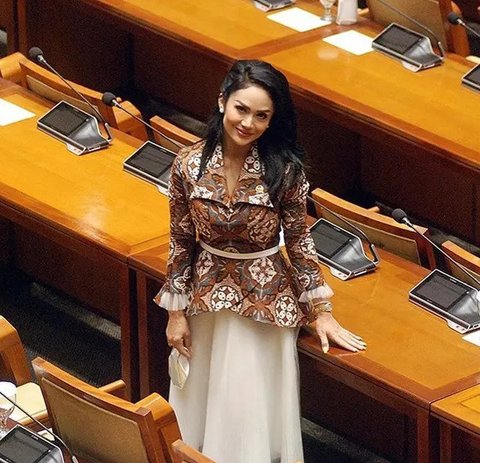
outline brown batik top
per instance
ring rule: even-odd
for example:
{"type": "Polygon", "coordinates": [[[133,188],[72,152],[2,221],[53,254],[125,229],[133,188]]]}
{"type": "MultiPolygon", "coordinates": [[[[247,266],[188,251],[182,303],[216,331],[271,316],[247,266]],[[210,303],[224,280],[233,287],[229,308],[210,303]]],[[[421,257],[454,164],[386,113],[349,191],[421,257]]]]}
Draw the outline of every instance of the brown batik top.
{"type": "Polygon", "coordinates": [[[171,223],[170,250],[165,284],[155,298],[156,303],[170,310],[185,310],[188,316],[227,309],[244,316],[283,327],[300,326],[312,320],[311,299],[328,299],[333,293],[325,283],[318,262],[313,241],[306,224],[306,197],[309,186],[303,172],[297,183],[283,193],[277,207],[272,204],[262,174],[262,164],[255,146],[246,158],[235,189],[230,198],[227,190],[221,145],[217,146],[201,178],[197,181],[203,142],[181,151],[172,166],[169,191],[171,223]],[[280,229],[283,228],[286,249],[290,264],[280,251],[267,257],[244,260],[220,257],[205,250],[198,245],[197,238],[217,249],[235,253],[248,253],[266,250],[279,244],[280,229]]]}

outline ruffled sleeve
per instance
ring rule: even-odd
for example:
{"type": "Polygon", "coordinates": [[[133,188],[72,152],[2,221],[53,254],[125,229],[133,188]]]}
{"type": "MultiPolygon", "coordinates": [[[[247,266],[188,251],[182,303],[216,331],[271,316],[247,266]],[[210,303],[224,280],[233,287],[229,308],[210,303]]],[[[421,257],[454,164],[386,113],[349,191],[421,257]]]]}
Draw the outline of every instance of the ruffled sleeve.
{"type": "Polygon", "coordinates": [[[196,240],[196,230],[190,212],[187,194],[185,177],[182,170],[182,161],[184,157],[179,153],[172,166],[169,187],[170,233],[170,247],[167,267],[166,282],[154,299],[154,302],[160,306],[172,311],[185,309],[188,305],[191,286],[192,264],[196,240]]]}
{"type": "Polygon", "coordinates": [[[327,300],[333,296],[333,292],[324,279],[323,273],[319,264],[313,239],[310,233],[307,223],[306,199],[309,189],[309,184],[302,170],[297,181],[286,191],[282,201],[282,226],[284,231],[285,245],[293,271],[293,275],[297,280],[301,293],[299,297],[299,302],[315,302],[327,300]]]}

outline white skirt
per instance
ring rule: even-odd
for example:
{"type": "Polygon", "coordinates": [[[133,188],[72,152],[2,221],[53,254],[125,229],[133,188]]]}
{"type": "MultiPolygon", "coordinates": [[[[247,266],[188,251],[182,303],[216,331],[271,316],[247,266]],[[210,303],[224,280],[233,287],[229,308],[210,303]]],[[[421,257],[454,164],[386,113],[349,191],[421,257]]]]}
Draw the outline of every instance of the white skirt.
{"type": "Polygon", "coordinates": [[[184,388],[180,390],[171,385],[169,400],[177,416],[183,440],[198,449],[218,463],[295,463],[303,460],[300,420],[298,359],[296,345],[298,328],[283,328],[254,321],[226,310],[214,313],[206,313],[189,318],[192,340],[192,358],[190,362],[190,373],[184,388]]]}

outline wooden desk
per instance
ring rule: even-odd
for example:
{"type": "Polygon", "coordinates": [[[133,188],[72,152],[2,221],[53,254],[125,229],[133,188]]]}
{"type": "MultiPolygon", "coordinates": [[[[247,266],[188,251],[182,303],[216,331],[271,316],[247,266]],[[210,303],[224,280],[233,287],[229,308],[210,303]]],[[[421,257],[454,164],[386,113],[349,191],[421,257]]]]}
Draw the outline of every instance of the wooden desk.
{"type": "MultiPolygon", "coordinates": [[[[480,365],[478,361],[478,348],[462,340],[460,335],[449,329],[444,321],[408,302],[408,292],[428,271],[383,251],[381,266],[375,273],[345,282],[326,275],[336,294],[333,300],[336,316],[340,322],[353,331],[361,334],[369,344],[366,353],[352,354],[333,347],[327,355],[322,353],[318,340],[307,329],[302,330],[298,343],[301,371],[302,412],[305,417],[347,436],[396,462],[435,462],[438,452],[438,429],[430,417],[430,403],[480,382],[480,365]]],[[[154,390],[166,395],[168,384],[166,361],[168,351],[165,338],[166,313],[151,302],[165,273],[169,247],[162,245],[129,257],[129,264],[137,273],[139,336],[143,340],[140,355],[140,383],[142,396],[154,390]]]]}
{"type": "MultiPolygon", "coordinates": [[[[33,45],[39,46],[44,50],[46,58],[72,80],[97,89],[106,90],[130,84],[203,119],[209,116],[217,97],[221,81],[234,60],[280,49],[315,35],[315,31],[300,33],[267,19],[265,13],[254,7],[252,0],[173,0],[130,0],[119,2],[115,0],[19,0],[20,23],[19,30],[21,51],[25,52],[33,45]]],[[[297,5],[318,14],[322,11],[318,0],[297,0],[297,5]]]]}
{"type": "Polygon", "coordinates": [[[166,240],[168,231],[168,200],[152,186],[122,171],[122,162],[141,142],[116,131],[113,143],[108,149],[78,157],[70,153],[63,144],[36,129],[36,118],[46,112],[49,104],[20,87],[0,80],[0,97],[35,113],[36,117],[0,128],[2,147],[0,154],[0,217],[4,218],[3,237],[8,232],[9,263],[32,275],[37,279],[60,289],[71,296],[86,303],[96,311],[120,324],[122,333],[122,376],[131,390],[136,388],[137,348],[135,305],[130,303],[134,293],[134,283],[127,265],[127,255],[166,240]]]}
{"type": "Polygon", "coordinates": [[[441,446],[440,463],[468,463],[480,461],[480,386],[476,386],[438,401],[432,404],[432,414],[440,420],[440,438],[441,446]]]}
{"type": "MultiPolygon", "coordinates": [[[[394,207],[402,207],[410,213],[476,243],[480,243],[479,199],[480,147],[476,117],[480,96],[461,86],[461,77],[472,66],[451,54],[442,66],[419,73],[413,73],[405,69],[396,61],[376,52],[357,56],[319,40],[314,40],[262,57],[285,73],[293,87],[300,118],[301,140],[306,142],[316,182],[332,193],[350,196],[361,190],[394,207]]],[[[378,32],[378,28],[367,22],[357,24],[354,29],[372,37],[378,32]]],[[[331,33],[325,29],[324,35],[331,33]]]]}

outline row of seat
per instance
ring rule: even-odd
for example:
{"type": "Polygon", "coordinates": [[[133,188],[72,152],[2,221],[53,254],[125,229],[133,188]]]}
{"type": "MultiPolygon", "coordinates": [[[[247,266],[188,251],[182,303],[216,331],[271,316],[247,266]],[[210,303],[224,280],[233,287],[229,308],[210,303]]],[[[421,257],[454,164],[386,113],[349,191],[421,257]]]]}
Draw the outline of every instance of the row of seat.
{"type": "MultiPolygon", "coordinates": [[[[124,399],[125,384],[120,380],[99,388],[89,385],[41,358],[36,358],[33,362],[33,367],[38,384],[32,382],[26,355],[17,331],[4,317],[0,317],[0,378],[14,382],[17,386],[17,403],[34,417],[46,426],[52,426],[53,430],[65,441],[75,456],[87,461],[94,461],[122,463],[214,463],[210,459],[181,441],[180,433],[174,412],[166,400],[156,393],[151,394],[138,402],[132,403],[124,399]]],[[[39,432],[39,426],[17,408],[12,416],[14,420],[39,432]]]]}
{"type": "MultiPolygon", "coordinates": [[[[36,94],[54,103],[64,100],[87,112],[92,114],[92,109],[82,101],[78,97],[59,77],[28,59],[22,54],[17,52],[0,59],[0,77],[18,84],[36,94]]],[[[72,82],[69,83],[90,102],[99,112],[110,126],[144,141],[148,139],[148,135],[145,126],[137,120],[118,108],[103,103],[101,93],[72,82]]],[[[191,144],[198,140],[198,137],[175,126],[159,116],[154,116],[149,122],[160,132],[168,136],[166,137],[154,132],[155,140],[161,145],[176,152],[179,148],[170,142],[169,138],[177,139],[181,144],[191,144]]],[[[137,117],[142,118],[140,111],[131,103],[123,100],[122,105],[129,112],[137,117]]]]}

